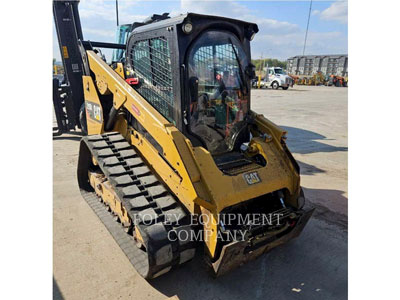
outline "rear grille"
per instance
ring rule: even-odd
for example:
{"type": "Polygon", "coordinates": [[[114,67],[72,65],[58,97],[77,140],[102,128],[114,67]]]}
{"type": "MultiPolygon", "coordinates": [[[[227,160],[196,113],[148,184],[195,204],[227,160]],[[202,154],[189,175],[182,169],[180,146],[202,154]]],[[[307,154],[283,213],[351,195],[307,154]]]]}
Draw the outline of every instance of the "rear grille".
{"type": "Polygon", "coordinates": [[[241,160],[239,161],[231,162],[226,164],[220,165],[218,165],[219,169],[224,173],[228,175],[233,176],[256,169],[260,168],[260,166],[247,160],[241,160]]]}
{"type": "Polygon", "coordinates": [[[239,153],[231,152],[233,153],[226,154],[222,156],[218,156],[214,157],[216,164],[221,171],[226,174],[232,176],[245,172],[256,169],[261,167],[261,166],[246,158],[243,154],[239,153]]]}

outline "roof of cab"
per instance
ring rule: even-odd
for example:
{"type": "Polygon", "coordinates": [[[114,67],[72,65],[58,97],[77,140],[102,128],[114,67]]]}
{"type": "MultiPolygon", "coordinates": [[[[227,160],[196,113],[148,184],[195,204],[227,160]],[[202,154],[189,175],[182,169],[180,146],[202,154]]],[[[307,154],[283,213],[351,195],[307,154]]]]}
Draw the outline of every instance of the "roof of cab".
{"type": "Polygon", "coordinates": [[[253,28],[256,33],[258,32],[258,28],[257,24],[240,20],[224,17],[208,15],[205,15],[193,13],[185,13],[187,14],[182,14],[164,20],[158,21],[138,27],[133,30],[133,33],[139,33],[147,31],[161,28],[171,26],[177,24],[182,24],[187,17],[192,17],[203,18],[223,20],[246,24],[249,25],[253,25],[253,28]]]}

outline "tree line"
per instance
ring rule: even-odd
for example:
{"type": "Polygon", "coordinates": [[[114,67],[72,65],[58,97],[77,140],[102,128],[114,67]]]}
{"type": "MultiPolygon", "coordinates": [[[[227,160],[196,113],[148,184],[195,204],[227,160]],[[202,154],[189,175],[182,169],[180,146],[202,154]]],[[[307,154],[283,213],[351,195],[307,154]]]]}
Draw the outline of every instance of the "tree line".
{"type": "Polygon", "coordinates": [[[256,70],[259,71],[263,62],[264,62],[264,66],[265,68],[268,64],[269,67],[280,67],[284,69],[286,69],[287,63],[286,61],[281,61],[277,59],[273,59],[270,58],[266,59],[252,59],[252,64],[256,66],[256,70]]]}

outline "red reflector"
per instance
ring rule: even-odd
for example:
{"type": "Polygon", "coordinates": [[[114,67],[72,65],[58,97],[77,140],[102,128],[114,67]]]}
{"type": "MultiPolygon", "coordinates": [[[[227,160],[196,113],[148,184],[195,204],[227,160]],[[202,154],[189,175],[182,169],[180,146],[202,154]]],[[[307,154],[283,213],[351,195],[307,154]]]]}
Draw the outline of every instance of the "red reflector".
{"type": "Polygon", "coordinates": [[[126,82],[131,85],[135,85],[139,84],[139,79],[137,78],[130,78],[126,79],[126,82]]]}

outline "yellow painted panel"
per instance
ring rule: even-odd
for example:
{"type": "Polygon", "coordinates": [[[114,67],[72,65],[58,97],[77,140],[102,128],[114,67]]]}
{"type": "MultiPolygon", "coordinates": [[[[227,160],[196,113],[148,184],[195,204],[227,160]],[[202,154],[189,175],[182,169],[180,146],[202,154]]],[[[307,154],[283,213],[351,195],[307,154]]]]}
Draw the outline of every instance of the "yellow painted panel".
{"type": "Polygon", "coordinates": [[[82,76],[83,80],[84,97],[86,110],[86,116],[88,132],[89,135],[103,133],[104,129],[104,120],[102,108],[93,80],[90,76],[82,76]],[[88,108],[93,108],[94,105],[98,105],[96,107],[97,113],[93,114],[94,118],[90,115],[88,108]]]}

